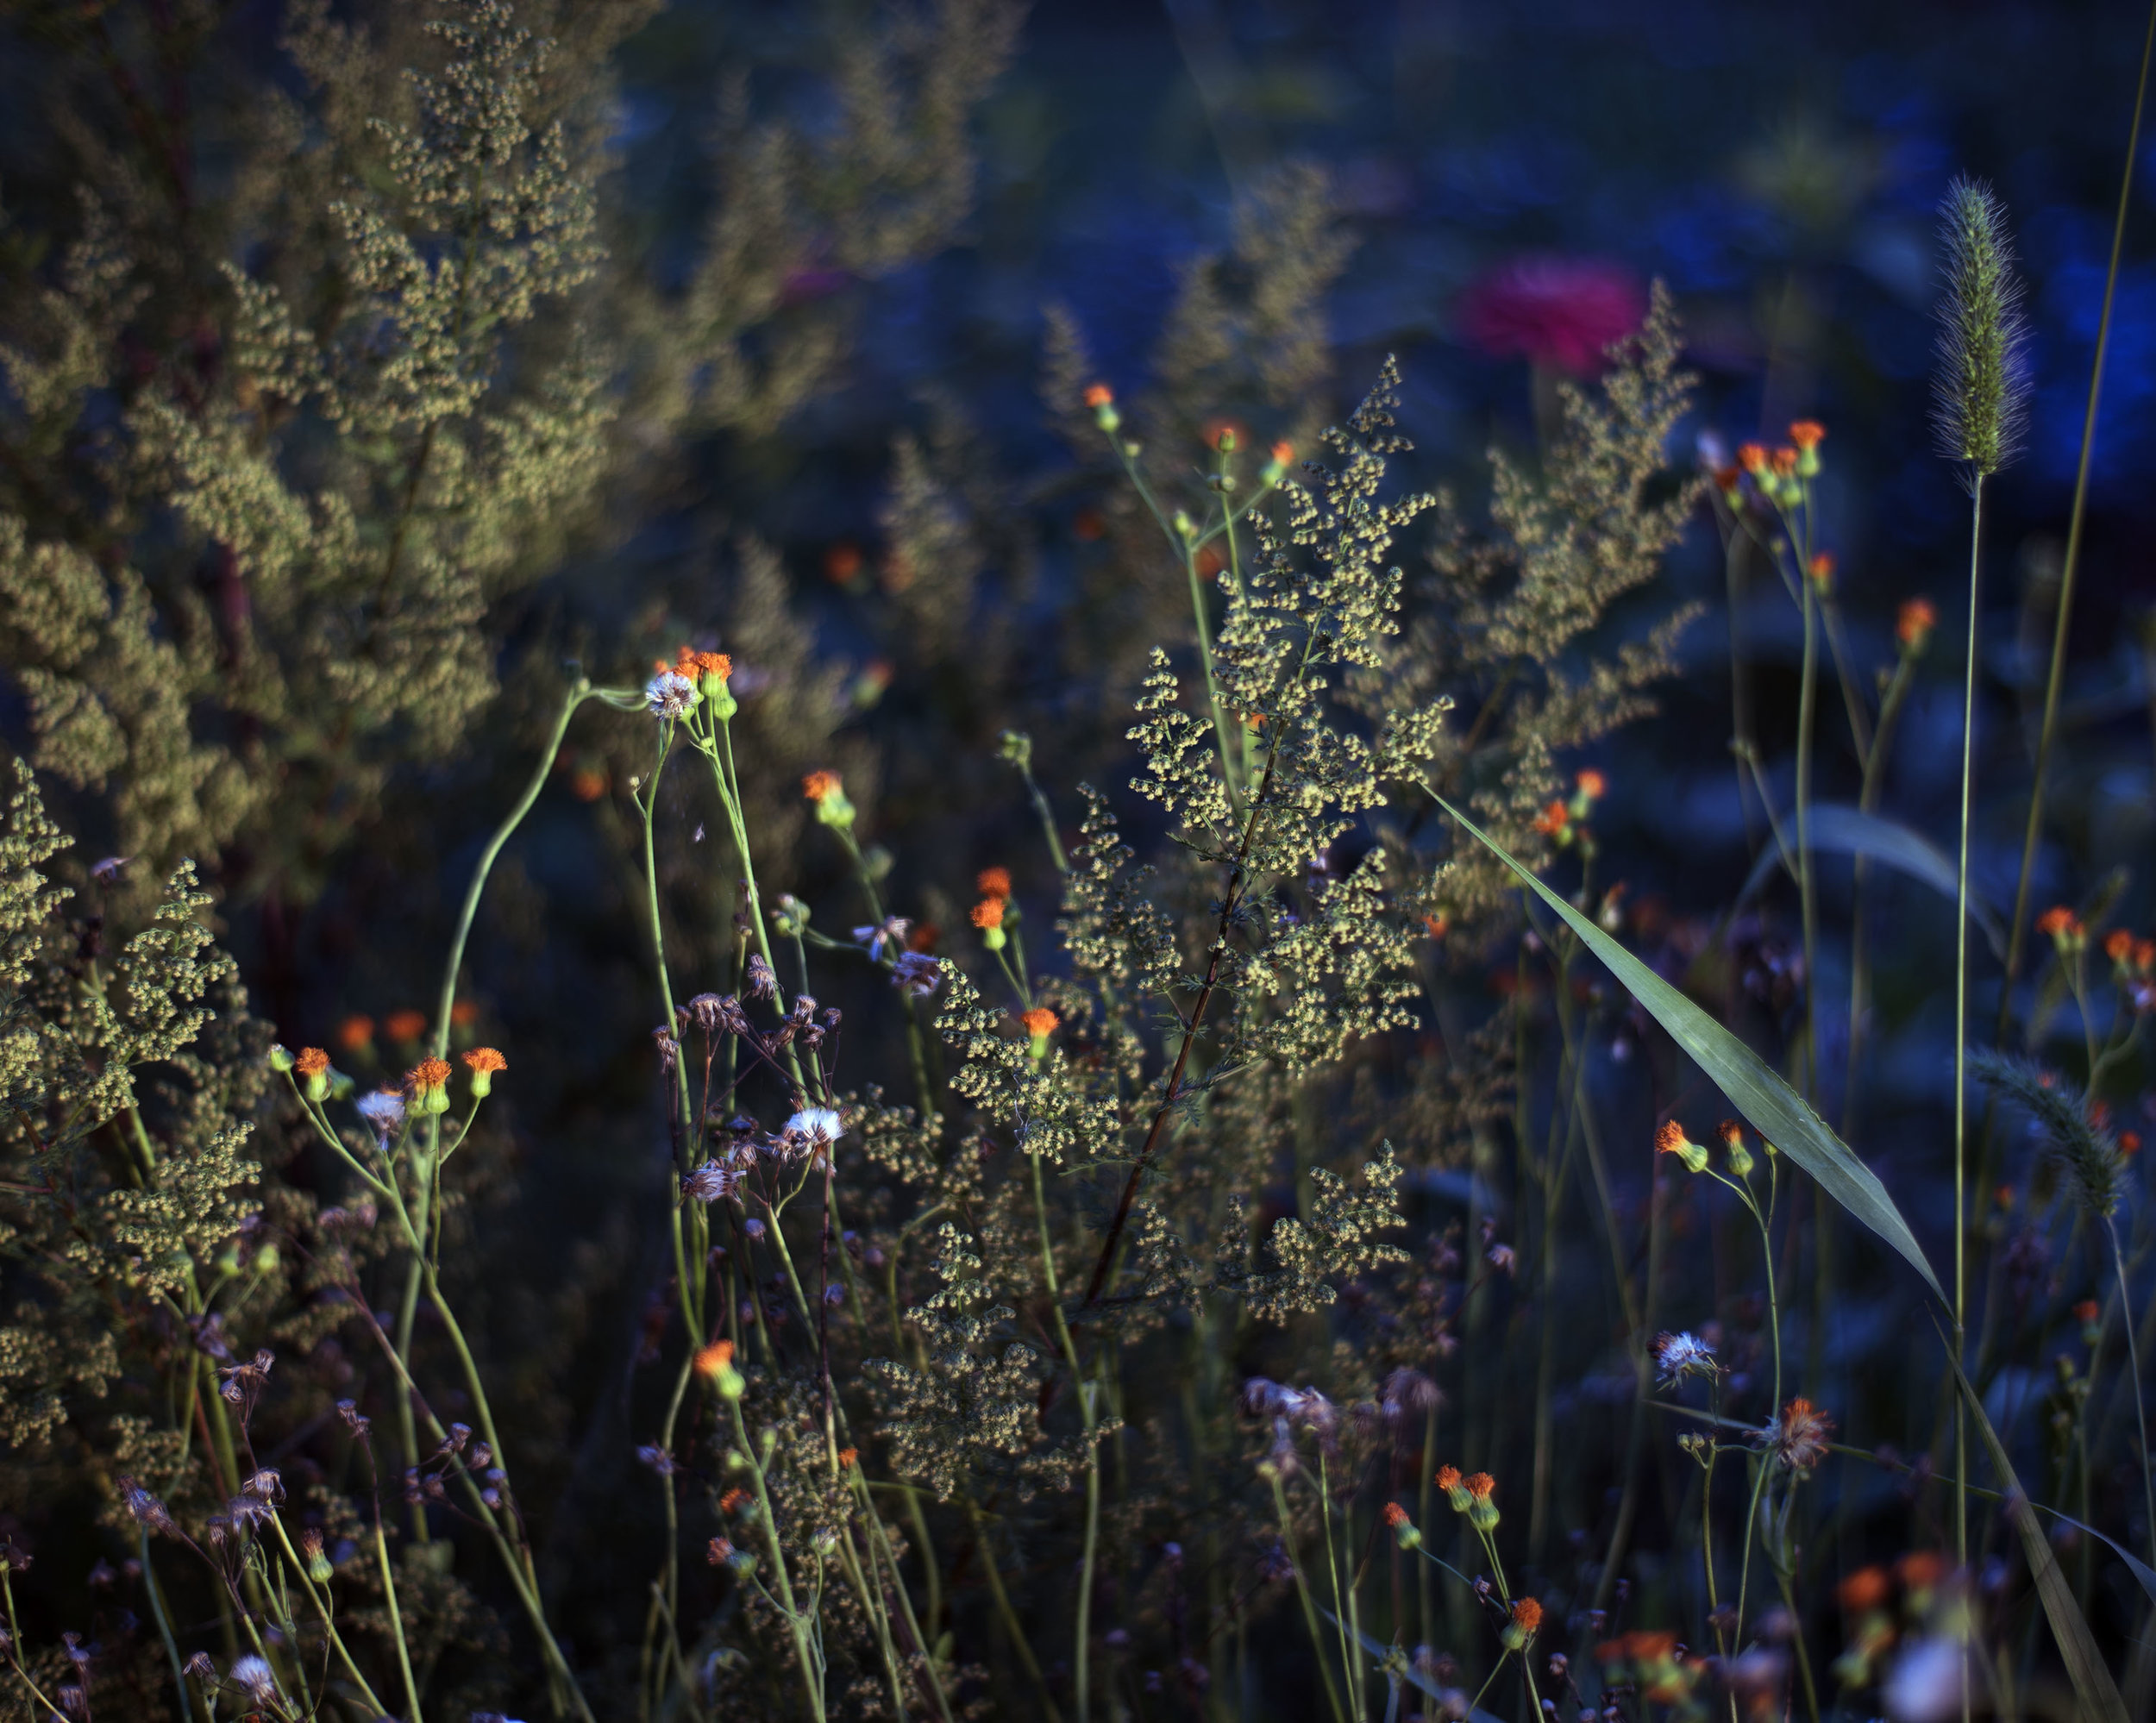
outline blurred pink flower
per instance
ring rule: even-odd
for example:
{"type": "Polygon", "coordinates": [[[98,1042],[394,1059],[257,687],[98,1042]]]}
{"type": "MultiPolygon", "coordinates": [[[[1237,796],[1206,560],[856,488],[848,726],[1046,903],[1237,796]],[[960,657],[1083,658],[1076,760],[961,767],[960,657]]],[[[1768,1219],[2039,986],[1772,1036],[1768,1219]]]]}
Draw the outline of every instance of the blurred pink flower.
{"type": "Polygon", "coordinates": [[[1495,356],[1523,355],[1537,364],[1585,377],[1603,369],[1605,348],[1641,325],[1647,301],[1638,279],[1622,266],[1606,260],[1531,254],[1484,272],[1463,292],[1458,305],[1458,330],[1464,341],[1495,356]]]}

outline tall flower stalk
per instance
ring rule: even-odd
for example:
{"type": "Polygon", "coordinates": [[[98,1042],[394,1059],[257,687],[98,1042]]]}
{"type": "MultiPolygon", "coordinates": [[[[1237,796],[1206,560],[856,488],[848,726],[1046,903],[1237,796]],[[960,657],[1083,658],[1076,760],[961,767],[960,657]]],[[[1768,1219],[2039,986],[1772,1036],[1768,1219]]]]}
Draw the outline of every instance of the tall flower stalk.
{"type": "MultiPolygon", "coordinates": [[[[1984,492],[1986,481],[2015,456],[2026,427],[2027,398],[2021,294],[2002,205],[1987,185],[1963,178],[1953,182],[1942,209],[1941,226],[1946,286],[1937,312],[1940,324],[1934,412],[1941,454],[1959,466],[1971,503],[1957,886],[1954,1055],[1954,1313],[1957,1355],[1964,1345],[1966,1311],[1966,1106],[1968,910],[1984,492]]],[[[1967,1563],[1965,1410],[1956,1402],[1956,1551],[1959,1562],[1967,1563]]]]}

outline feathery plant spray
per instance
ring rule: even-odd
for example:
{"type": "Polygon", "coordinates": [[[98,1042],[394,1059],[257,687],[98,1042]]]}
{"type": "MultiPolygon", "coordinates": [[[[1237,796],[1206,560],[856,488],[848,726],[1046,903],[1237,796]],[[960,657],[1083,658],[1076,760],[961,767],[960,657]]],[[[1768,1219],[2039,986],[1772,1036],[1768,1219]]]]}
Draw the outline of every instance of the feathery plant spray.
{"type": "MultiPolygon", "coordinates": [[[[1984,486],[2018,453],[2027,417],[2026,330],[2003,208],[1988,185],[1959,178],[1950,188],[1940,221],[1947,285],[1937,313],[1941,323],[1934,406],[1941,454],[1960,465],[1971,502],[1971,517],[1958,868],[1954,1052],[1954,1308],[1957,1351],[1962,1348],[1965,1319],[1967,909],[1984,486]]],[[[1956,1547],[1958,1560],[1967,1562],[1965,1416],[1956,1405],[1956,1547]]]]}

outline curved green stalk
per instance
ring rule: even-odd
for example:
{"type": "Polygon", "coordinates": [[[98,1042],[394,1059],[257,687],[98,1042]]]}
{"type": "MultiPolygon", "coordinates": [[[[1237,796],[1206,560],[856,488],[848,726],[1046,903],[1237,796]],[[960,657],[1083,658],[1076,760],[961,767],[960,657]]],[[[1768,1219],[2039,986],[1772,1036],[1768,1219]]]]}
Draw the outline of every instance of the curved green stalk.
{"type": "Polygon", "coordinates": [[[2009,934],[2009,950],[1996,1039],[2003,1042],[2010,1013],[2013,987],[2022,956],[2036,847],[2043,814],[2049,767],[2054,742],[2083,536],[2101,392],[2151,65],[2152,50],[2156,50],[2156,4],[2152,4],[2145,37],[2094,353],[2059,596],[2045,699],[2009,934]]]}

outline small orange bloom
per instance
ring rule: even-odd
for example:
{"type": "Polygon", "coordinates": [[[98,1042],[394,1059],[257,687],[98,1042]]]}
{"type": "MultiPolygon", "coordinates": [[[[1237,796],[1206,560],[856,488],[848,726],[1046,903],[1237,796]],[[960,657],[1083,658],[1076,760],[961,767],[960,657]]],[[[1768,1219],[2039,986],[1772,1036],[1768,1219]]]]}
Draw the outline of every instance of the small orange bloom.
{"type": "Polygon", "coordinates": [[[1429,936],[1433,939],[1442,938],[1449,928],[1449,917],[1441,912],[1437,914],[1426,915],[1423,919],[1423,924],[1429,936]]]}
{"type": "Polygon", "coordinates": [[[851,582],[860,573],[864,560],[859,547],[849,542],[842,542],[830,547],[824,554],[823,566],[826,579],[834,585],[844,586],[851,582]]]}
{"type": "Polygon", "coordinates": [[[1918,598],[1904,601],[1899,607],[1896,627],[1897,642],[1905,648],[1920,648],[1937,624],[1936,607],[1927,599],[1918,598]]]}
{"type": "Polygon", "coordinates": [[[985,930],[1001,928],[1003,923],[1006,899],[995,897],[988,897],[982,899],[975,905],[970,913],[971,923],[977,928],[985,930]]]}
{"type": "Polygon", "coordinates": [[[678,649],[675,661],[669,667],[674,674],[699,686],[707,674],[724,681],[730,676],[732,667],[730,656],[727,654],[700,652],[685,644],[678,649]]]}
{"type": "Polygon", "coordinates": [[[492,1047],[479,1047],[467,1051],[461,1056],[462,1062],[472,1072],[496,1074],[507,1069],[505,1056],[492,1047]]]}
{"type": "Polygon", "coordinates": [[[1832,552],[1822,551],[1813,554],[1808,565],[1808,571],[1814,583],[1822,587],[1830,585],[1837,567],[1836,558],[1832,552]]]}
{"type": "Polygon", "coordinates": [[[1526,1634],[1532,1635],[1539,1630],[1543,1618],[1543,1609],[1538,1600],[1532,1597],[1522,1597],[1513,1603],[1510,1612],[1511,1621],[1526,1634]]]}
{"type": "Polygon", "coordinates": [[[1800,420],[1789,426],[1789,435],[1791,442],[1801,450],[1808,451],[1815,448],[1827,435],[1826,428],[1817,421],[1800,420]]]}
{"type": "Polygon", "coordinates": [[[404,1086],[409,1093],[423,1094],[438,1091],[444,1087],[452,1075],[452,1068],[445,1059],[426,1058],[405,1075],[404,1086]]]}
{"type": "Polygon", "coordinates": [[[1739,465],[1747,472],[1757,477],[1767,471],[1770,459],[1768,452],[1764,444],[1757,442],[1746,442],[1739,446],[1737,457],[1739,465]]]}
{"type": "Polygon", "coordinates": [[[838,774],[826,770],[818,770],[806,774],[802,780],[804,796],[811,801],[820,805],[834,795],[842,793],[843,784],[838,774]]]}
{"type": "Polygon", "coordinates": [[[1904,1587],[1914,1593],[1933,1589],[1949,1570],[1949,1563],[1938,1552],[1919,1551],[1903,1556],[1896,1564],[1896,1573],[1904,1587]]]}
{"type": "Polygon", "coordinates": [[[718,1339],[699,1350],[695,1356],[694,1367],[699,1374],[714,1377],[732,1366],[735,1350],[733,1343],[727,1339],[718,1339]]]}
{"type": "Polygon", "coordinates": [[[2105,955],[2115,963],[2124,964],[2130,961],[2134,943],[2134,938],[2129,930],[2121,928],[2111,930],[2105,937],[2103,947],[2105,955]]]}
{"type": "Polygon", "coordinates": [[[1434,1481],[1437,1487],[1448,1492],[1462,1485],[1462,1475],[1457,1467],[1448,1464],[1440,1468],[1435,1475],[1434,1481]]]}
{"type": "Polygon", "coordinates": [[[475,1001],[466,999],[458,999],[453,1005],[450,1015],[451,1024],[457,1027],[467,1027],[476,1021],[479,1015],[479,1008],[475,1001]]]}
{"type": "Polygon", "coordinates": [[[307,1077],[319,1076],[327,1073],[330,1066],[329,1057],[326,1050],[317,1047],[310,1047],[302,1049],[294,1062],[294,1068],[300,1075],[307,1077]]]}
{"type": "Polygon", "coordinates": [[[1293,461],[1294,454],[1294,446],[1289,442],[1281,441],[1272,445],[1269,452],[1271,460],[1284,468],[1293,461]]]}
{"type": "Polygon", "coordinates": [[[1655,1140],[1658,1152],[1676,1154],[1680,1152],[1689,1141],[1682,1124],[1671,1118],[1658,1128],[1655,1140]]]}
{"type": "Polygon", "coordinates": [[[1112,404],[1114,398],[1112,390],[1104,383],[1096,382],[1087,386],[1083,392],[1083,402],[1088,408],[1096,410],[1112,404]]]}
{"type": "Polygon", "coordinates": [[[1889,1576],[1883,1567],[1874,1565],[1858,1570],[1842,1581],[1838,1588],[1838,1597],[1843,1609],[1852,1613],[1860,1613],[1877,1608],[1885,1601],[1890,1588],[1889,1576]]]}
{"type": "Polygon", "coordinates": [[[2082,931],[2081,924],[2071,908],[2063,905],[2049,907],[2038,918],[2035,928],[2038,932],[2054,938],[2065,937],[2070,938],[2082,931]]]}
{"type": "Polygon", "coordinates": [[[1035,1039],[1043,1039],[1053,1033],[1059,1025],[1059,1019],[1056,1012],[1044,1007],[1037,1006],[1024,1012],[1021,1020],[1030,1037],[1035,1039]]]}
{"type": "Polygon", "coordinates": [[[1468,1476],[1463,1482],[1463,1486],[1475,1501],[1488,1501],[1495,1491],[1495,1479],[1484,1471],[1468,1476]]]}
{"type": "Polygon", "coordinates": [[[915,924],[907,934],[906,943],[908,950],[925,954],[933,952],[940,938],[941,928],[932,922],[922,922],[915,924]]]}
{"type": "Polygon", "coordinates": [[[2142,1140],[2139,1133],[2132,1131],[2120,1132],[2118,1143],[2122,1154],[2130,1156],[2138,1154],[2142,1147],[2142,1140]]]}
{"type": "Polygon", "coordinates": [[[1407,1522],[1409,1517],[1404,1507],[1395,1501],[1388,1501],[1381,1512],[1384,1524],[1389,1528],[1396,1529],[1407,1522]]]}
{"type": "Polygon", "coordinates": [[[748,1492],[741,1487],[735,1487],[724,1493],[718,1501],[718,1506],[722,1513],[730,1514],[739,1509],[748,1500],[748,1492]]]}
{"type": "Polygon", "coordinates": [[[1600,799],[1607,793],[1607,780],[1603,772],[1595,768],[1586,768],[1578,773],[1576,781],[1578,793],[1591,801],[1600,799]]]}
{"type": "Polygon", "coordinates": [[[1789,477],[1795,474],[1799,459],[1798,451],[1793,448],[1783,447],[1775,449],[1771,457],[1771,467],[1777,477],[1789,477]]]}
{"type": "Polygon", "coordinates": [[[857,1450],[853,1447],[849,1446],[840,1450],[837,1456],[837,1462],[842,1470],[852,1469],[857,1463],[857,1450]]]}
{"type": "Polygon", "coordinates": [[[392,1039],[401,1042],[416,1042],[423,1035],[426,1026],[425,1014],[417,1010],[407,1008],[391,1012],[385,1020],[384,1028],[392,1039]]]}
{"type": "Polygon", "coordinates": [[[571,780],[571,792],[580,801],[592,802],[605,795],[608,787],[608,777],[605,771],[595,768],[579,768],[573,774],[571,780]]]}
{"type": "Polygon", "coordinates": [[[983,869],[976,876],[976,889],[982,897],[1006,899],[1012,896],[1012,880],[1007,868],[999,866],[983,869]]]}
{"type": "Polygon", "coordinates": [[[2083,1300],[2073,1307],[2073,1315],[2085,1325],[2096,1323],[2100,1314],[2100,1306],[2094,1300],[2083,1300]]]}
{"type": "Polygon", "coordinates": [[[1570,815],[1565,804],[1559,800],[1551,800],[1532,824],[1532,830],[1545,836],[1556,836],[1564,832],[1570,824],[1570,815]]]}
{"type": "Polygon", "coordinates": [[[364,1014],[354,1013],[345,1018],[339,1026],[336,1037],[342,1049],[348,1052],[355,1053],[372,1043],[375,1026],[373,1018],[364,1014]]]}

